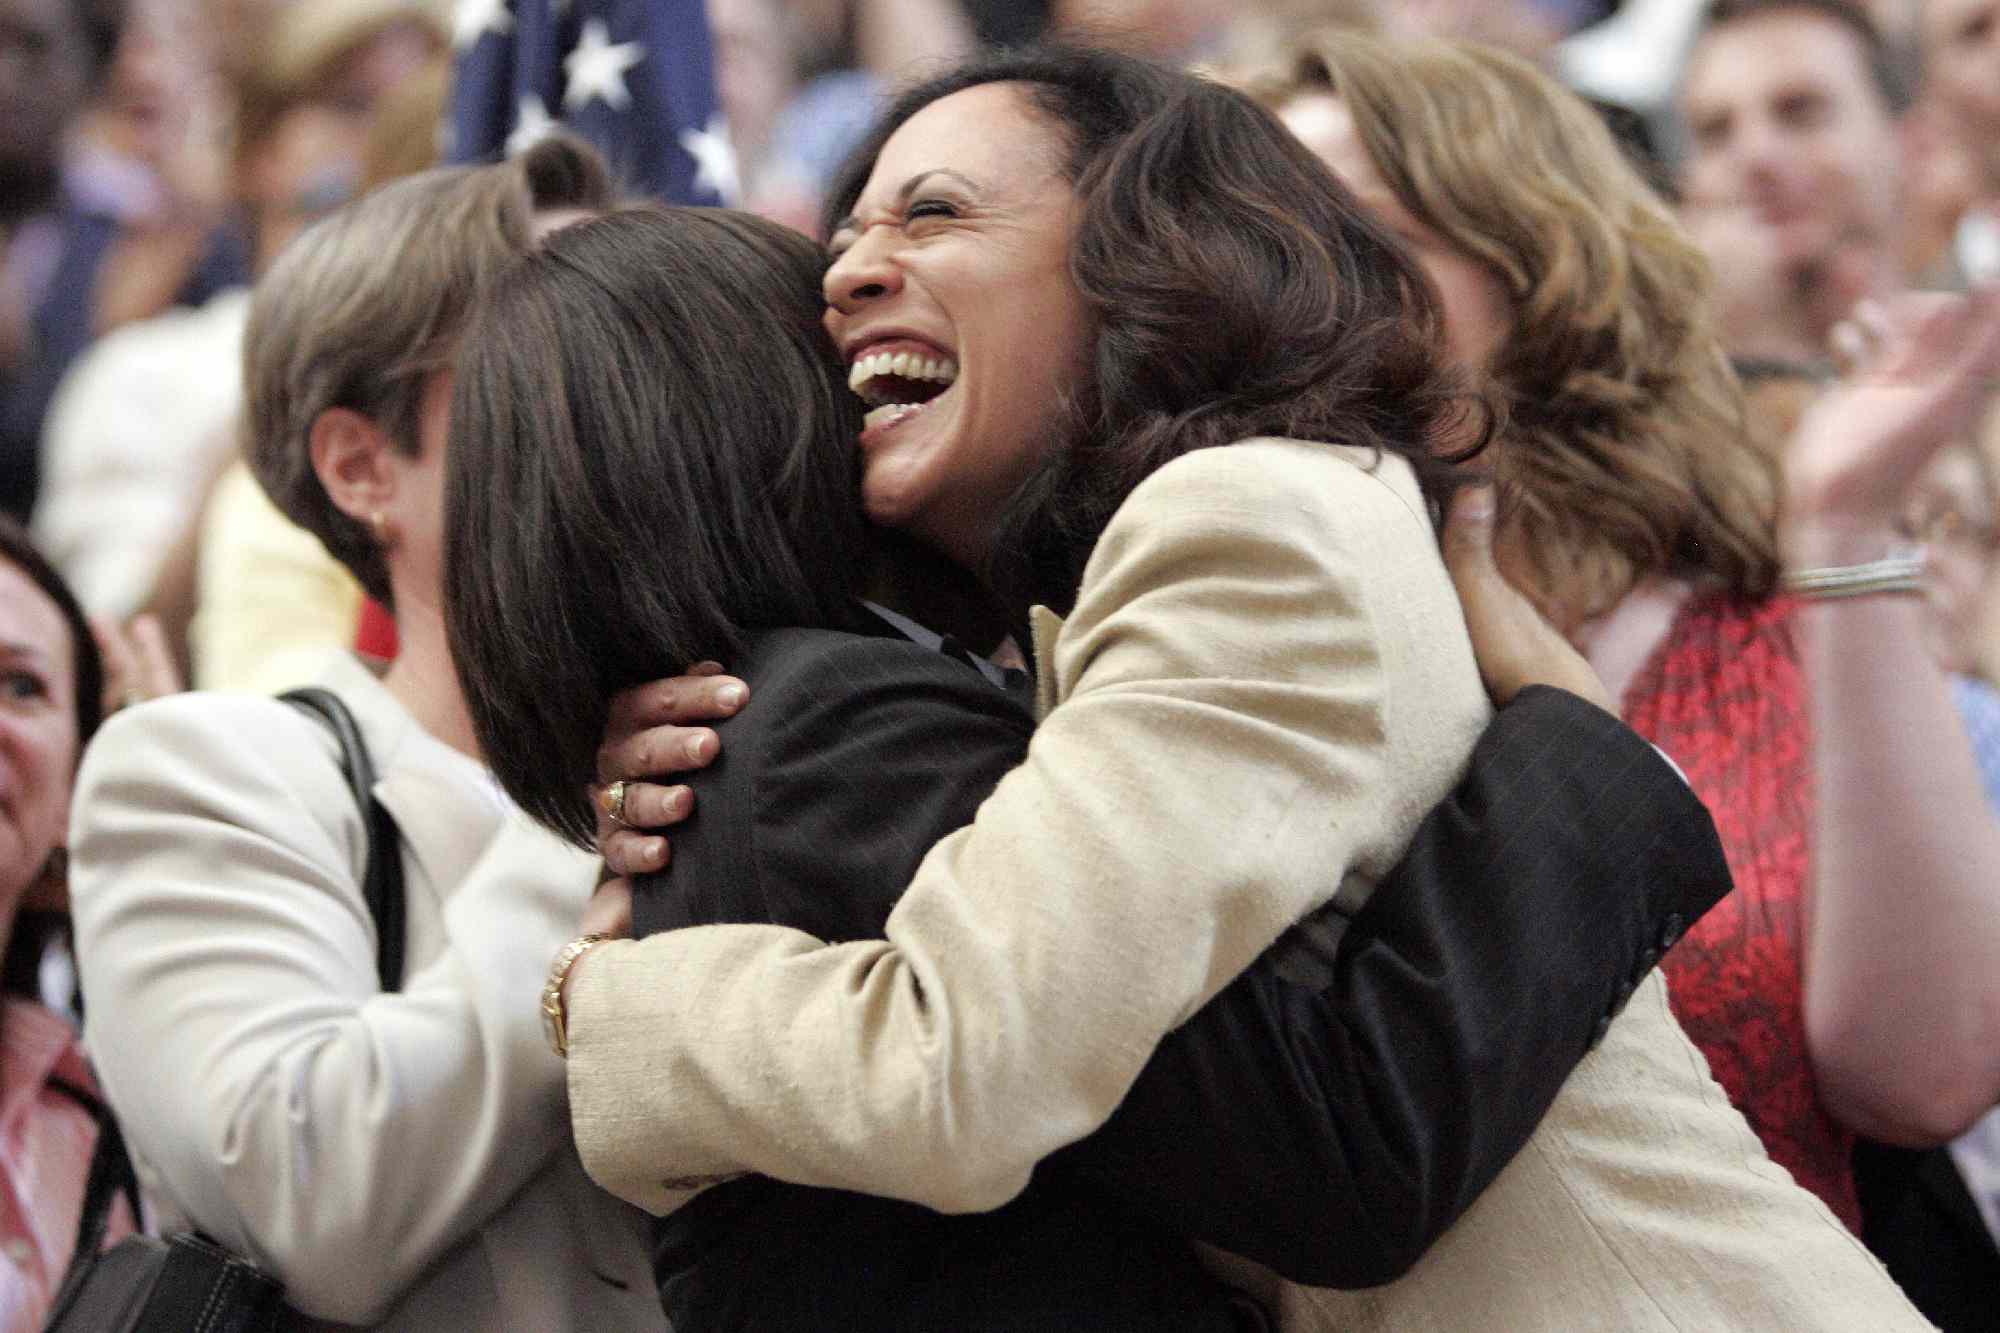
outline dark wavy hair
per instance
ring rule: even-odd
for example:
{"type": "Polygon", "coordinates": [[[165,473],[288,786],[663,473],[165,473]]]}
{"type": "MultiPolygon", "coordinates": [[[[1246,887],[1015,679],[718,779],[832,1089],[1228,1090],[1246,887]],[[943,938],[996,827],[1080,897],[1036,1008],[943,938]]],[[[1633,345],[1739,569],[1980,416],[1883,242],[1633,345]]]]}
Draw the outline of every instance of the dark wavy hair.
{"type": "Polygon", "coordinates": [[[746,214],[716,209],[621,210],[559,231],[500,278],[475,309],[460,350],[447,455],[445,576],[447,624],[464,693],[483,753],[505,789],[531,816],[585,847],[595,834],[588,794],[611,696],[630,685],[679,673],[693,661],[738,657],[747,633],[762,628],[846,624],[865,545],[853,451],[863,410],[820,323],[824,253],[803,235],[746,214]]]}
{"type": "Polygon", "coordinates": [[[1235,90],[1126,55],[1085,48],[1044,47],[985,56],[912,88],[896,99],[835,180],[822,222],[828,234],[853,208],[885,142],[913,114],[955,92],[990,83],[1014,83],[1068,142],[1065,170],[1081,205],[1070,269],[1097,328],[1091,373],[1070,404],[1067,436],[1013,497],[987,575],[1002,591],[1064,609],[1071,605],[1087,556],[1115,511],[1144,477],[1188,451],[1274,435],[1372,448],[1408,459],[1435,501],[1452,482],[1440,448],[1473,452],[1484,442],[1488,419],[1441,361],[1442,321],[1429,285],[1402,248],[1271,114],[1235,90]]]}

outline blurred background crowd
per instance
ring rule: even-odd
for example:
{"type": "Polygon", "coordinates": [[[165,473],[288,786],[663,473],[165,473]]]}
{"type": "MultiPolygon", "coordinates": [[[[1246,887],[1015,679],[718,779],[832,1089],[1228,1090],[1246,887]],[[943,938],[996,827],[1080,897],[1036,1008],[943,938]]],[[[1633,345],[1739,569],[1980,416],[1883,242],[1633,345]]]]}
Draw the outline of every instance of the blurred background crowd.
{"type": "MultiPolygon", "coordinates": [[[[258,661],[290,644],[291,595],[233,584],[233,562],[197,558],[238,538],[245,500],[231,468],[238,349],[249,284],[300,227],[374,185],[432,164],[448,151],[453,54],[470,50],[505,5],[387,0],[6,0],[0,211],[7,257],[0,289],[0,506],[30,527],[95,615],[159,612],[178,660],[199,684],[258,685],[258,661]],[[231,633],[254,623],[251,646],[231,633]]],[[[824,186],[895,82],[990,44],[1083,35],[1227,75],[1282,61],[1301,33],[1331,25],[1475,40],[1528,56],[1596,104],[1699,241],[1718,275],[1730,345],[1775,404],[1799,396],[1798,376],[1831,366],[1830,330],[1862,297],[1901,285],[1960,287],[2000,267],[2000,16],[1979,0],[1883,0],[1858,8],[1874,26],[1865,36],[1826,15],[1768,19],[1690,67],[1704,15],[1697,0],[1416,0],[1395,4],[1356,0],[812,0],[709,0],[719,152],[710,195],[813,232],[824,186]]],[[[1990,537],[1990,445],[1969,439],[1943,504],[1961,544],[1990,537]]],[[[493,133],[516,147],[563,117],[538,104],[493,133]]]]}
{"type": "MultiPolygon", "coordinates": [[[[987,46],[1066,37],[1107,43],[1244,84],[1365,196],[1368,185],[1339,160],[1355,124],[1327,120],[1314,92],[1345,85],[1313,45],[1329,30],[1465,40],[1511,51],[1588,101],[1715,274],[1720,335],[1749,399],[1751,435],[1779,467],[1822,390],[1885,336],[1867,313],[1910,290],[1965,292],[2000,278],[2000,0],[1888,0],[1737,5],[1667,0],[706,0],[707,33],[585,31],[581,42],[539,50],[533,0],[0,0],[0,509],[25,526],[105,637],[109,707],[175,686],[262,691],[290,686],[330,646],[394,655],[396,625],[317,539],[280,516],[241,461],[242,347],[253,284],[300,230],[378,185],[439,163],[523,148],[565,120],[599,142],[628,183],[690,201],[733,204],[814,235],[835,172],[897,86],[987,46]],[[520,62],[545,59],[566,72],[561,97],[528,96],[520,62]],[[684,150],[655,175],[644,151],[660,135],[684,150]],[[688,108],[687,70],[713,81],[688,108]]],[[[1927,1313],[1952,1328],[2000,1327],[2000,1122],[1944,1095],[1934,1116],[1834,1095],[1839,1145],[1865,1131],[1851,1182],[1806,1182],[1886,1256],[1927,1313]]],[[[1904,536],[1926,548],[1931,659],[1950,676],[1988,800],[2000,791],[2000,405],[1987,385],[1969,428],[1934,454],[1895,504],[1904,536]]],[[[62,994],[61,962],[43,951],[62,901],[36,864],[17,899],[8,981],[15,994],[62,994]]],[[[1580,641],[1608,605],[1541,608],[1580,641]]],[[[1374,194],[1430,198],[1450,181],[1376,180],[1374,194]]],[[[1415,248],[1461,251],[1415,221],[1398,229],[1415,248]]],[[[1619,672],[1596,659],[1615,696],[1624,699],[1643,662],[1619,672]]],[[[1519,330],[1556,313],[1513,309],[1519,330]]],[[[1509,250],[1476,255],[1504,275],[1509,250]]]]}

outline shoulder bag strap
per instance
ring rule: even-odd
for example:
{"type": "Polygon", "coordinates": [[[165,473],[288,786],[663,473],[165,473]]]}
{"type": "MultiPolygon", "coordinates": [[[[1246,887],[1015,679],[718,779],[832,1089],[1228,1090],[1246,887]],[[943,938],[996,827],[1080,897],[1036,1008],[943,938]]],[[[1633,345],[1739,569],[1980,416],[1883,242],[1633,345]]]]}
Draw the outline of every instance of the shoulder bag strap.
{"type": "Polygon", "coordinates": [[[384,992],[399,991],[404,969],[405,912],[402,866],[397,829],[390,814],[373,795],[375,772],[359,729],[343,701],[329,690],[308,686],[278,696],[282,701],[319,717],[334,734],[341,747],[347,779],[367,823],[369,834],[364,876],[364,894],[378,933],[378,975],[384,992]]]}
{"type": "MultiPolygon", "coordinates": [[[[101,1248],[118,1193],[126,1194],[135,1226],[142,1224],[139,1184],[115,1116],[100,1097],[64,1079],[51,1079],[50,1086],[77,1101],[91,1114],[98,1132],[86,1180],[73,1259],[64,1284],[65,1290],[88,1264],[77,1261],[84,1256],[95,1256],[101,1248]]],[[[60,1308],[63,1302],[59,1298],[51,1308],[60,1308]]]]}

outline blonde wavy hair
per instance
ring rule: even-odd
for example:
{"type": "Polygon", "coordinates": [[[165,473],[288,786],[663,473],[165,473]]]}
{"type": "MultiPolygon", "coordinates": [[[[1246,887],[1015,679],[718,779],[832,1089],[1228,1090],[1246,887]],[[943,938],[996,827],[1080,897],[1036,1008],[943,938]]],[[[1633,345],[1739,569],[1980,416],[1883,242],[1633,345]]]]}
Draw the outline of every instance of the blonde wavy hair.
{"type": "Polygon", "coordinates": [[[1394,40],[1343,30],[1323,30],[1297,40],[1284,62],[1242,80],[1252,95],[1274,110],[1305,94],[1340,96],[1382,178],[1411,214],[1496,275],[1510,299],[1511,325],[1486,367],[1505,423],[1493,452],[1505,542],[1531,578],[1543,609],[1566,628],[1609,610],[1646,575],[1665,575],[1755,598],[1770,594],[1777,576],[1775,465],[1746,429],[1743,393],[1720,343],[1708,263],[1589,107],[1527,61],[1464,42],[1394,40]]]}

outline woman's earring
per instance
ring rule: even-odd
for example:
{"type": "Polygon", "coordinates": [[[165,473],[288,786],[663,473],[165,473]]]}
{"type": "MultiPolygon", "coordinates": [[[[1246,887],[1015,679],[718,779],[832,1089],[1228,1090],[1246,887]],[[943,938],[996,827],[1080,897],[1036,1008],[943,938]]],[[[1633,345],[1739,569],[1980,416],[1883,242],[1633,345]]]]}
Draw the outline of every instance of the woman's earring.
{"type": "Polygon", "coordinates": [[[390,539],[388,519],[382,511],[372,511],[369,517],[369,523],[378,546],[387,548],[390,539]]]}

